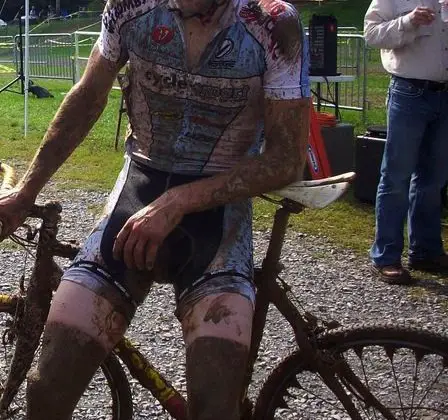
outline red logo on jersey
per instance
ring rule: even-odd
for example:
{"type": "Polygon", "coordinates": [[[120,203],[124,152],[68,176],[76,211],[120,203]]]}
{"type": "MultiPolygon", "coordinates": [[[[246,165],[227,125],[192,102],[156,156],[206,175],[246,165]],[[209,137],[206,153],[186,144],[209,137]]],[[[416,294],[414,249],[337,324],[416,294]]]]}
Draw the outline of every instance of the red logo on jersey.
{"type": "Polygon", "coordinates": [[[166,26],[157,26],[153,31],[151,37],[154,42],[158,44],[164,45],[167,44],[172,41],[172,40],[174,36],[174,31],[170,28],[166,26]]]}

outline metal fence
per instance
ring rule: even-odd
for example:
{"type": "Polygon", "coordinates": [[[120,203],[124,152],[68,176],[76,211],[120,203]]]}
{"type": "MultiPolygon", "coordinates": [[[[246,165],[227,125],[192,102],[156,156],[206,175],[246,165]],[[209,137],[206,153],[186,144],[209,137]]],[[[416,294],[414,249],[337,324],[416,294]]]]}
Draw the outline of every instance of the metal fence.
{"type": "Polygon", "coordinates": [[[339,109],[358,111],[362,112],[364,119],[367,109],[368,102],[367,93],[367,68],[368,66],[366,45],[362,34],[338,33],[337,54],[337,71],[342,76],[324,78],[326,77],[316,78],[321,81],[312,83],[312,89],[315,103],[319,102],[322,106],[332,108],[336,107],[335,101],[339,109]]]}
{"type": "Polygon", "coordinates": [[[14,37],[12,36],[0,36],[0,73],[8,73],[16,71],[16,60],[15,56],[16,52],[14,37]]]}
{"type": "Polygon", "coordinates": [[[74,65],[73,60],[75,49],[73,39],[73,35],[69,33],[60,33],[56,34],[30,34],[29,51],[29,65],[30,77],[35,78],[64,79],[74,81],[74,65]]]}
{"type": "MultiPolygon", "coordinates": [[[[338,34],[337,70],[344,77],[323,79],[311,85],[316,99],[316,93],[319,92],[320,102],[324,107],[334,108],[337,99],[339,109],[358,111],[365,115],[368,103],[367,94],[367,74],[368,52],[362,34],[342,31],[338,34]]],[[[35,78],[67,79],[75,82],[79,80],[83,72],[92,48],[99,36],[98,32],[78,31],[72,34],[30,34],[30,77],[35,78]]],[[[18,55],[13,43],[18,41],[18,37],[3,37],[6,39],[0,39],[0,64],[4,62],[10,64],[15,62],[18,69],[18,55]]],[[[347,31],[353,29],[348,27],[347,31]]]]}
{"type": "Polygon", "coordinates": [[[74,80],[78,82],[85,68],[90,53],[100,34],[97,32],[81,31],[77,31],[73,34],[74,38],[74,80]]]}

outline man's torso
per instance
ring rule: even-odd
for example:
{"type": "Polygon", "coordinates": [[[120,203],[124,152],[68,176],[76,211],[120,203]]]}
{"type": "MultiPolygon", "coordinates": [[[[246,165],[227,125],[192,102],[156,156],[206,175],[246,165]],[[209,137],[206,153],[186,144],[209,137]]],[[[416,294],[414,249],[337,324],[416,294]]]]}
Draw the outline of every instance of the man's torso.
{"type": "MultiPolygon", "coordinates": [[[[122,12],[120,30],[121,47],[129,55],[129,69],[122,83],[125,94],[131,128],[128,143],[129,151],[158,169],[178,173],[211,174],[226,170],[252,151],[255,152],[261,143],[263,127],[263,77],[267,69],[266,54],[276,54],[270,32],[278,13],[285,12],[286,4],[281,2],[268,14],[263,13],[255,2],[244,3],[234,0],[233,4],[224,11],[219,29],[200,57],[197,66],[190,69],[182,19],[170,10],[170,4],[165,1],[133,7],[131,3],[122,12]]],[[[114,9],[112,14],[105,16],[105,26],[114,31],[114,19],[118,12],[114,9]]]]}

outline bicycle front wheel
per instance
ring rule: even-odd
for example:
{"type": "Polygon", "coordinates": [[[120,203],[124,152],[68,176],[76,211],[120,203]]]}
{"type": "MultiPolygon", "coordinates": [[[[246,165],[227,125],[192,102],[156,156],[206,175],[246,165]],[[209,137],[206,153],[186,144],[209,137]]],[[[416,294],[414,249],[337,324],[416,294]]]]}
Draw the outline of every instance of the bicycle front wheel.
{"type": "MultiPolygon", "coordinates": [[[[353,382],[349,383],[343,378],[339,378],[358,411],[361,419],[416,419],[423,420],[448,419],[448,337],[417,329],[389,325],[336,330],[319,339],[318,348],[335,360],[344,360],[362,383],[391,414],[386,417],[377,406],[366,402],[362,395],[353,387],[353,382]]],[[[323,420],[336,419],[340,420],[351,418],[335,395],[328,389],[319,375],[304,358],[302,351],[297,351],[282,361],[269,377],[262,389],[255,408],[254,419],[261,420],[283,419],[323,420]]]]}
{"type": "MultiPolygon", "coordinates": [[[[74,411],[72,419],[77,420],[132,420],[132,398],[128,380],[120,362],[115,355],[111,354],[102,364],[85,391],[74,411]]],[[[15,349],[16,342],[9,315],[5,313],[0,313],[0,333],[3,343],[0,347],[0,385],[4,384],[8,374],[10,365],[15,349]]],[[[7,413],[3,413],[1,418],[22,420],[26,419],[26,379],[18,390],[17,394],[10,406],[7,413]]],[[[33,364],[36,362],[40,350],[39,348],[33,364]]]]}

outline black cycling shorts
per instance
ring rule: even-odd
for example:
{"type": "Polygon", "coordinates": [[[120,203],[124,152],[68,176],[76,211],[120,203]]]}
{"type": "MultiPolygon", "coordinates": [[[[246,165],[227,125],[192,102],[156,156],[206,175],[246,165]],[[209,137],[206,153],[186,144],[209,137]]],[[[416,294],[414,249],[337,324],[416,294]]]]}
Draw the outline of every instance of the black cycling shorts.
{"type": "Polygon", "coordinates": [[[153,271],[128,270],[123,262],[114,260],[112,250],[115,238],[129,217],[153,201],[171,187],[196,181],[201,177],[168,173],[152,169],[146,165],[126,157],[125,165],[108,200],[103,215],[87,239],[83,247],[71,266],[64,272],[63,281],[70,281],[80,284],[105,297],[130,320],[136,309],[145,299],[154,281],[172,283],[175,290],[177,305],[177,314],[180,319],[192,305],[205,296],[221,293],[236,293],[245,296],[254,304],[255,292],[253,283],[252,214],[251,200],[246,200],[205,211],[186,215],[178,226],[172,231],[159,248],[153,271]]]}

